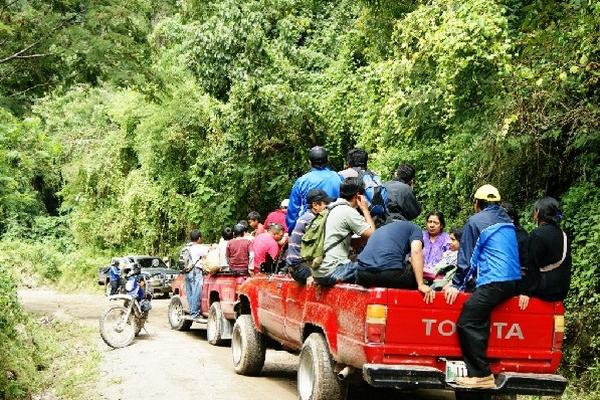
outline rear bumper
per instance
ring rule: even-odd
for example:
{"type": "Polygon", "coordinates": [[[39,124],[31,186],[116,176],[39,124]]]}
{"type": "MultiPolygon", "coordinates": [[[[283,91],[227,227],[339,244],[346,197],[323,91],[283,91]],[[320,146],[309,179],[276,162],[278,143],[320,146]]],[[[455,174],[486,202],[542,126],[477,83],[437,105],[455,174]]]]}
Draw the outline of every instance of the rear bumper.
{"type": "MultiPolygon", "coordinates": [[[[363,367],[363,378],[370,385],[376,387],[394,388],[403,390],[414,389],[440,389],[463,390],[445,381],[445,374],[437,368],[406,365],[366,364],[363,367]]],[[[560,396],[566,388],[567,380],[560,375],[544,374],[514,373],[505,372],[496,375],[496,389],[485,390],[486,392],[502,394],[522,394],[537,395],[560,396]]],[[[469,391],[484,391],[479,389],[472,389],[469,391]]]]}

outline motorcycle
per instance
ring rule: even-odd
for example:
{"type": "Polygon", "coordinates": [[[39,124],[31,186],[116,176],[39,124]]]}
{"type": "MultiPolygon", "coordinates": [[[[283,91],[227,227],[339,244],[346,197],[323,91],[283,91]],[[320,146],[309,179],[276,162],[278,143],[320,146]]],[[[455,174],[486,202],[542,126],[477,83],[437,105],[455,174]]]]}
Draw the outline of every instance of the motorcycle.
{"type": "Polygon", "coordinates": [[[141,331],[147,319],[151,306],[150,301],[153,294],[145,292],[145,279],[138,271],[136,274],[128,276],[125,286],[125,293],[116,294],[108,297],[110,304],[100,318],[99,324],[100,334],[104,342],[112,348],[120,348],[128,346],[141,331]]]}

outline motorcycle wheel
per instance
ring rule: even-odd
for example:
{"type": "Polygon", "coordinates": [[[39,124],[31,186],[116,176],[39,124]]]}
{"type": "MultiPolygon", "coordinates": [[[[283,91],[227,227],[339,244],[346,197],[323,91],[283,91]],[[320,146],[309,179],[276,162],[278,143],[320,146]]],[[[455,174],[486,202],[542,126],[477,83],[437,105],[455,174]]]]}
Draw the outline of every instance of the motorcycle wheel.
{"type": "Polygon", "coordinates": [[[113,304],[107,309],[100,318],[99,324],[100,334],[104,342],[109,346],[113,348],[120,348],[128,346],[134,340],[136,328],[133,315],[130,315],[127,321],[123,321],[123,319],[127,313],[128,309],[121,305],[113,304]]]}

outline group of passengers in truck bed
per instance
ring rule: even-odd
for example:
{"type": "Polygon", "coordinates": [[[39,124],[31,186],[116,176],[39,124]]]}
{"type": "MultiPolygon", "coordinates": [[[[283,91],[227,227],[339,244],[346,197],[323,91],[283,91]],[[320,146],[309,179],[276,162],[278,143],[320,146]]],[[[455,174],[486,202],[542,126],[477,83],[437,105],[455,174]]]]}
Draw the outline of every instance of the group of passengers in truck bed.
{"type": "Polygon", "coordinates": [[[474,213],[461,229],[452,229],[447,233],[443,214],[439,210],[427,213],[425,231],[410,221],[421,213],[421,207],[413,192],[415,169],[409,165],[400,165],[395,172],[393,181],[384,183],[367,168],[368,155],[363,149],[352,149],[347,156],[348,168],[337,173],[329,169],[327,153],[323,147],[315,146],[309,152],[310,171],[296,180],[289,197],[261,225],[259,213],[249,213],[247,224],[240,223],[223,233],[226,240],[231,232],[234,238],[222,245],[231,269],[246,269],[252,256],[250,271],[255,273],[274,260],[283,259],[293,278],[301,284],[315,284],[327,287],[340,283],[354,283],[368,287],[415,289],[423,293],[425,303],[434,301],[436,290],[443,290],[446,302],[453,305],[459,292],[472,292],[463,308],[457,324],[457,332],[469,376],[458,380],[457,384],[467,387],[494,387],[494,378],[485,357],[489,336],[490,314],[495,306],[513,296],[519,295],[519,308],[525,310],[531,296],[548,301],[562,301],[566,296],[570,282],[571,261],[569,240],[558,224],[562,217],[558,201],[548,196],[536,202],[533,215],[537,228],[529,234],[519,225],[517,213],[509,203],[503,203],[499,190],[488,184],[479,187],[473,197],[474,213]],[[248,225],[253,228],[253,237],[247,233],[248,225]]]}

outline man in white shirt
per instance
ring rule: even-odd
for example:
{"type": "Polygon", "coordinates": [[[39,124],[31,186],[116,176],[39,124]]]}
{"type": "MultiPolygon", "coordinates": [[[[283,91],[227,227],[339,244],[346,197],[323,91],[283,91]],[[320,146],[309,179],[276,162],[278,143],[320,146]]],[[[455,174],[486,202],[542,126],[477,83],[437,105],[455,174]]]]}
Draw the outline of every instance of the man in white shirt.
{"type": "Polygon", "coordinates": [[[191,231],[190,237],[191,241],[188,245],[192,267],[190,271],[185,274],[185,286],[186,294],[189,305],[189,310],[190,316],[194,319],[200,318],[201,306],[200,306],[202,291],[203,280],[201,260],[208,254],[208,247],[202,244],[202,240],[201,233],[196,229],[191,231]]]}

